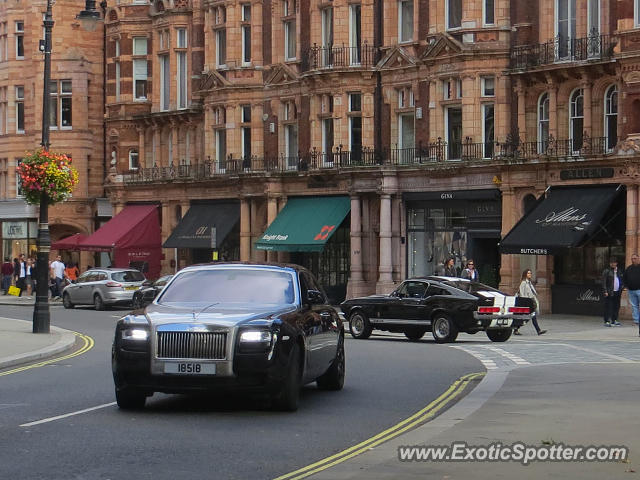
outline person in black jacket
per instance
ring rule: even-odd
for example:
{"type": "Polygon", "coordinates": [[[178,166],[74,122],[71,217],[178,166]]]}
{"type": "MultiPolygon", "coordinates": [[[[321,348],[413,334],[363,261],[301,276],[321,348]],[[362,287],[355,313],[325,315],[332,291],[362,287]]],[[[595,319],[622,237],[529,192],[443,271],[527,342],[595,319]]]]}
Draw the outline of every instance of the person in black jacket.
{"type": "Polygon", "coordinates": [[[610,257],[610,267],[603,271],[603,277],[602,281],[604,301],[604,327],[621,326],[618,317],[621,293],[624,285],[623,280],[623,272],[618,269],[616,257],[610,257]]]}
{"type": "Polygon", "coordinates": [[[640,301],[640,258],[636,252],[631,257],[631,264],[625,270],[623,277],[624,284],[627,289],[629,302],[632,308],[632,314],[633,320],[637,325],[640,324],[640,311],[639,307],[640,301]]]}

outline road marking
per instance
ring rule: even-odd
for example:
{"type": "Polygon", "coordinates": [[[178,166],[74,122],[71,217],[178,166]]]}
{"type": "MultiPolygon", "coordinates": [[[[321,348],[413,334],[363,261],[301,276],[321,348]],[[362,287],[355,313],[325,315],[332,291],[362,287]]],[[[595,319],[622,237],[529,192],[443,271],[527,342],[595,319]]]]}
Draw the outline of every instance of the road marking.
{"type": "Polygon", "coordinates": [[[494,360],[490,359],[483,353],[474,350],[468,347],[456,346],[450,346],[450,348],[454,348],[463,351],[472,356],[478,360],[484,365],[487,370],[494,370],[498,368],[494,360]]]}
{"type": "Polygon", "coordinates": [[[521,357],[511,353],[501,348],[489,345],[482,346],[487,349],[495,352],[510,360],[519,365],[529,365],[531,363],[521,357]]]}
{"type": "Polygon", "coordinates": [[[485,375],[484,372],[465,375],[457,380],[441,395],[428,405],[413,415],[384,431],[358,444],[308,466],[276,478],[275,480],[299,480],[310,476],[334,466],[363,453],[416,427],[427,422],[439,411],[462,393],[470,382],[485,375]]]}
{"type": "Polygon", "coordinates": [[[29,427],[41,424],[52,422],[58,420],[85,413],[109,407],[116,405],[116,402],[111,402],[111,403],[100,405],[69,413],[36,421],[31,422],[19,425],[22,427],[29,427]]]}
{"type": "Polygon", "coordinates": [[[84,342],[83,346],[78,350],[70,354],[61,357],[57,357],[40,362],[20,367],[3,372],[0,372],[0,377],[32,369],[41,367],[64,360],[66,360],[83,354],[93,348],[95,342],[91,337],[77,332],[71,332],[84,342]]]}

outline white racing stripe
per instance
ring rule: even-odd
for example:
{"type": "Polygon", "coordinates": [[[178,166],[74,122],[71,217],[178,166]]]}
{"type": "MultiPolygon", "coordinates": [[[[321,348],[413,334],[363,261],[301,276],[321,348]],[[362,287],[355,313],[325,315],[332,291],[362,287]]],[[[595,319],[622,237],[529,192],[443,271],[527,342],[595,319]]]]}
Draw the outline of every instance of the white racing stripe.
{"type": "Polygon", "coordinates": [[[20,427],[29,427],[37,425],[51,422],[81,414],[109,407],[116,405],[116,402],[110,402],[112,403],[104,404],[77,411],[61,415],[23,424],[20,425],[20,427]]]}

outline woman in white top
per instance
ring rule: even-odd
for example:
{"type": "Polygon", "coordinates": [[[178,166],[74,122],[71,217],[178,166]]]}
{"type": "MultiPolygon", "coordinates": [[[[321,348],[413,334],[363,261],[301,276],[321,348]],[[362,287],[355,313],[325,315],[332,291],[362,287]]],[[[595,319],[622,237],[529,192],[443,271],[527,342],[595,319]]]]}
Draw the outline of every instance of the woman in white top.
{"type": "MultiPolygon", "coordinates": [[[[530,269],[524,270],[522,275],[518,293],[518,297],[530,298],[534,300],[535,310],[533,313],[531,321],[538,335],[546,334],[547,330],[541,330],[537,321],[537,315],[539,311],[539,303],[536,290],[532,282],[531,283],[532,273],[530,269]]],[[[518,328],[516,328],[513,333],[516,335],[521,335],[518,328]]]]}

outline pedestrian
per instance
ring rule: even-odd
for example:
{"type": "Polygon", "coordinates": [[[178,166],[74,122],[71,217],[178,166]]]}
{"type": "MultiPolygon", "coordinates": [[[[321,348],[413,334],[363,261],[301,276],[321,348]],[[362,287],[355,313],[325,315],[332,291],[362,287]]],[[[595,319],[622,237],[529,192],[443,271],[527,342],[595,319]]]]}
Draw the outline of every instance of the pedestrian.
{"type": "Polygon", "coordinates": [[[80,273],[76,263],[72,262],[71,261],[65,269],[65,277],[70,281],[68,282],[74,283],[77,279],[80,273]]]}
{"type": "Polygon", "coordinates": [[[2,275],[2,289],[5,295],[7,295],[9,287],[11,286],[14,269],[13,263],[11,262],[9,257],[5,257],[0,271],[2,275]]]}
{"type": "Polygon", "coordinates": [[[450,256],[445,260],[444,265],[443,272],[443,276],[452,277],[457,277],[457,271],[455,265],[455,260],[453,256],[450,256]]]}
{"type": "MultiPolygon", "coordinates": [[[[532,313],[531,321],[538,335],[544,335],[547,331],[540,328],[537,319],[540,308],[537,292],[532,282],[532,272],[529,268],[523,271],[521,278],[521,282],[516,296],[520,297],[532,299],[534,306],[534,310],[532,313]]],[[[519,328],[515,328],[513,332],[514,335],[521,335],[519,328]]]]}
{"type": "Polygon", "coordinates": [[[27,292],[27,297],[30,297],[32,293],[33,283],[33,273],[34,269],[33,266],[33,262],[31,258],[27,258],[25,266],[25,284],[27,292]]]}
{"type": "Polygon", "coordinates": [[[58,297],[59,298],[62,294],[62,290],[64,286],[65,272],[65,265],[61,260],[61,256],[57,254],[56,260],[52,262],[50,267],[51,277],[54,281],[56,286],[56,293],[54,298],[58,297]]]}
{"type": "Polygon", "coordinates": [[[608,268],[603,271],[602,280],[604,300],[604,327],[621,326],[621,324],[618,320],[618,316],[620,305],[621,294],[624,285],[623,280],[623,274],[617,266],[617,259],[611,256],[608,268]]]}
{"type": "Polygon", "coordinates": [[[629,302],[632,308],[632,316],[634,323],[639,324],[640,322],[640,312],[639,308],[640,298],[640,258],[636,252],[631,257],[631,264],[625,270],[623,276],[623,284],[627,289],[629,302]]]}
{"type": "Polygon", "coordinates": [[[479,281],[479,273],[475,266],[473,259],[468,259],[466,264],[466,268],[461,272],[461,278],[467,279],[473,281],[479,281]]]}
{"type": "Polygon", "coordinates": [[[14,266],[13,275],[13,285],[17,285],[19,274],[20,268],[20,264],[19,260],[16,256],[13,260],[13,268],[14,266]]]}
{"type": "Polygon", "coordinates": [[[18,272],[16,284],[16,287],[20,289],[19,295],[17,296],[22,296],[24,290],[26,286],[26,267],[25,258],[24,254],[20,254],[18,258],[18,272]]]}

